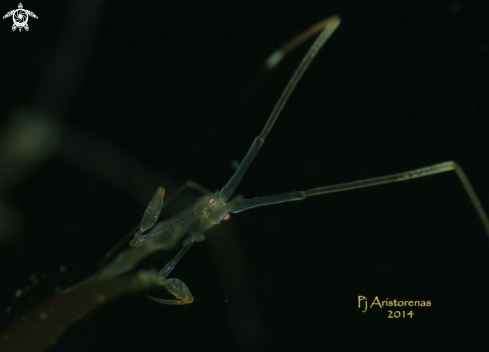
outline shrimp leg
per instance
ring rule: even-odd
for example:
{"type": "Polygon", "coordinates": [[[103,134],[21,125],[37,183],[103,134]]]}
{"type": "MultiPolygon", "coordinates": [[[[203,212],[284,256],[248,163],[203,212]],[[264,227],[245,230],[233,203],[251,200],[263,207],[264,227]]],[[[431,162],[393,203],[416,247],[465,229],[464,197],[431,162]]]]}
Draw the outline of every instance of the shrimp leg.
{"type": "Polygon", "coordinates": [[[157,302],[165,304],[173,305],[177,305],[188,304],[192,303],[194,299],[188,288],[185,283],[178,279],[167,279],[167,277],[173,270],[176,265],[188,250],[195,241],[191,240],[188,244],[184,244],[184,245],[174,258],[164,266],[159,273],[160,277],[160,285],[164,286],[169,292],[175,296],[176,300],[164,299],[158,298],[151,296],[147,295],[147,297],[157,302]]]}
{"type": "Polygon", "coordinates": [[[165,189],[163,187],[159,187],[156,192],[146,209],[141,222],[139,231],[135,234],[133,240],[130,242],[131,246],[135,247],[135,245],[139,239],[143,236],[143,233],[154,226],[158,219],[162,209],[163,205],[163,201],[165,193],[165,189]]]}
{"type": "Polygon", "coordinates": [[[160,283],[172,294],[176,297],[176,300],[166,299],[157,298],[152,296],[145,295],[150,299],[156,302],[171,305],[180,305],[189,304],[193,302],[194,298],[190,292],[187,286],[181,280],[177,279],[165,279],[163,276],[160,280],[160,283]]]}

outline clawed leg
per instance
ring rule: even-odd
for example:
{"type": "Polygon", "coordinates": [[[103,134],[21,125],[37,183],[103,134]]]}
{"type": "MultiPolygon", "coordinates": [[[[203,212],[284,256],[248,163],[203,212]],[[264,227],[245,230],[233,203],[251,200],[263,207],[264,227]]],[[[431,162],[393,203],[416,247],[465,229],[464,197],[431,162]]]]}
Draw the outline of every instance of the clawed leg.
{"type": "Polygon", "coordinates": [[[167,279],[163,276],[161,276],[160,283],[162,285],[172,294],[175,296],[176,300],[168,299],[163,299],[154,297],[147,295],[147,297],[156,302],[171,305],[179,305],[188,304],[192,303],[194,299],[187,286],[181,280],[177,279],[167,279]]]}
{"type": "Polygon", "coordinates": [[[146,209],[141,222],[139,231],[135,234],[133,240],[131,240],[130,245],[133,247],[137,247],[145,243],[147,236],[142,234],[146,231],[153,227],[157,221],[161,212],[163,205],[163,201],[165,193],[165,189],[162,187],[158,187],[157,191],[148,205],[146,209]]]}
{"type": "Polygon", "coordinates": [[[160,277],[160,285],[164,286],[169,292],[175,296],[176,300],[170,299],[162,299],[147,295],[147,297],[157,302],[165,304],[173,305],[177,305],[188,304],[192,303],[194,299],[187,286],[181,280],[177,279],[167,279],[168,276],[173,270],[176,265],[188,250],[195,241],[191,240],[188,244],[184,245],[174,258],[164,266],[159,273],[160,277]]]}
{"type": "MultiPolygon", "coordinates": [[[[133,240],[129,243],[133,247],[137,247],[145,243],[147,239],[147,235],[143,234],[153,227],[157,221],[163,207],[163,201],[165,194],[165,190],[163,187],[159,187],[146,209],[141,222],[139,231],[135,234],[133,240]]],[[[212,193],[193,181],[186,181],[182,186],[177,189],[169,199],[167,199],[166,204],[167,204],[182,192],[188,189],[192,189],[204,194],[210,194],[212,193]]]]}

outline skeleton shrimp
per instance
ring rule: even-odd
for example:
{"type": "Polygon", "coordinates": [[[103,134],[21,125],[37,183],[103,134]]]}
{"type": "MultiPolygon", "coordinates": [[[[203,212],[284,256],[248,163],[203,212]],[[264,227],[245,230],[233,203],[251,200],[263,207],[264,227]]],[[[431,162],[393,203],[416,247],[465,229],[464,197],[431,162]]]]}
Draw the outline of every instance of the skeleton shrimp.
{"type": "MultiPolygon", "coordinates": [[[[182,247],[176,256],[167,263],[159,272],[161,285],[177,299],[164,299],[147,296],[156,302],[174,305],[180,305],[192,303],[194,299],[188,288],[181,280],[168,277],[181,259],[194,243],[205,240],[204,232],[223,221],[229,220],[232,213],[238,213],[253,208],[286,202],[303,200],[309,197],[411,180],[454,170],[478,215],[486,233],[489,235],[489,220],[476,194],[461,167],[455,161],[448,161],[404,172],[352,182],[268,196],[243,199],[240,195],[229,201],[249,167],[261,148],[295,87],[318,52],[340,24],[340,17],[332,16],[314,25],[271,55],[266,62],[267,67],[273,67],[281,61],[289,51],[313,35],[319,32],[318,36],[306,54],[286,86],[261,132],[254,140],[249,150],[226,185],[218,192],[211,194],[198,185],[191,183],[187,185],[206,194],[192,207],[170,219],[156,224],[162,208],[165,194],[164,188],[160,187],[147,207],[142,219],[139,230],[129,244],[136,249],[140,247],[149,246],[154,249],[182,243],[182,247]]],[[[144,251],[139,256],[146,255],[148,251],[144,251]]]]}

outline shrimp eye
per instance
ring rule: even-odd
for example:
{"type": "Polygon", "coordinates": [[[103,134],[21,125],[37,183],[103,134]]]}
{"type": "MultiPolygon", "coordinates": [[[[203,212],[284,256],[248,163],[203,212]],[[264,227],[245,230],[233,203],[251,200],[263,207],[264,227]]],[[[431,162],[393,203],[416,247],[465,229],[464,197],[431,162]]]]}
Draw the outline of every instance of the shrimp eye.
{"type": "Polygon", "coordinates": [[[208,204],[213,204],[214,203],[214,199],[213,198],[209,198],[208,200],[208,204]]]}
{"type": "Polygon", "coordinates": [[[228,221],[230,218],[230,214],[226,214],[223,218],[222,220],[224,221],[228,221]]]}

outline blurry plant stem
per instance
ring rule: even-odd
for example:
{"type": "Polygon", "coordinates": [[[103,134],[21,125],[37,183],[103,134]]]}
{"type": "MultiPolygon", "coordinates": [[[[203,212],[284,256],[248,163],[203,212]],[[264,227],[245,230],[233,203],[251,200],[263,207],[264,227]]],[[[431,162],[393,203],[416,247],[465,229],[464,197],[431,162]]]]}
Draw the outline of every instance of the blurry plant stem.
{"type": "Polygon", "coordinates": [[[0,352],[17,352],[24,351],[35,352],[42,351],[55,344],[64,331],[87,312],[111,300],[120,296],[151,289],[158,285],[159,275],[155,270],[142,270],[134,274],[110,279],[98,279],[88,280],[70,289],[55,295],[44,301],[0,333],[0,352]]]}

